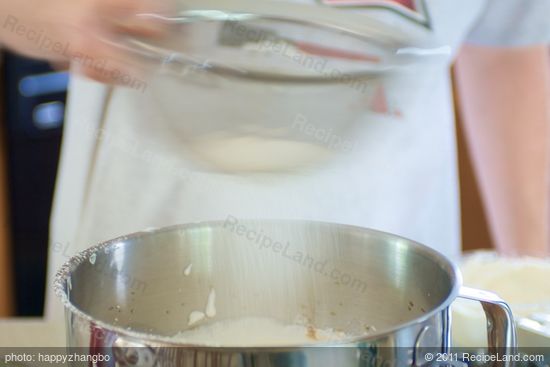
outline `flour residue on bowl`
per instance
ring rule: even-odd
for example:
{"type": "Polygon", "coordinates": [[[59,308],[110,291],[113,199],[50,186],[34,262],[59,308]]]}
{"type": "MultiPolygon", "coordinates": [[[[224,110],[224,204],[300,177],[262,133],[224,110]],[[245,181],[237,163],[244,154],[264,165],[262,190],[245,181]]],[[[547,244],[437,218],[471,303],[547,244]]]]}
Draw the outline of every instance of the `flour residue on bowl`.
{"type": "Polygon", "coordinates": [[[211,289],[207,302],[206,309],[205,313],[207,317],[212,318],[216,316],[216,304],[215,306],[216,298],[216,293],[214,289],[211,289]]]}
{"type": "Polygon", "coordinates": [[[184,274],[185,276],[189,276],[190,275],[192,270],[193,264],[189,264],[184,270],[184,274]]]}
{"type": "Polygon", "coordinates": [[[210,346],[237,347],[243,346],[254,347],[268,347],[291,345],[303,345],[344,340],[350,336],[346,333],[332,329],[322,329],[316,328],[311,325],[286,324],[271,318],[263,317],[248,317],[222,321],[175,334],[174,339],[181,343],[210,346]]]}
{"type": "Polygon", "coordinates": [[[216,294],[215,289],[212,288],[209,293],[204,311],[193,311],[189,314],[188,321],[188,325],[191,326],[207,318],[211,318],[215,317],[217,313],[215,304],[216,300],[216,294]]]}
{"type": "Polygon", "coordinates": [[[201,321],[205,319],[206,316],[204,312],[200,311],[194,311],[190,313],[188,320],[188,325],[191,326],[192,326],[201,321]]]}

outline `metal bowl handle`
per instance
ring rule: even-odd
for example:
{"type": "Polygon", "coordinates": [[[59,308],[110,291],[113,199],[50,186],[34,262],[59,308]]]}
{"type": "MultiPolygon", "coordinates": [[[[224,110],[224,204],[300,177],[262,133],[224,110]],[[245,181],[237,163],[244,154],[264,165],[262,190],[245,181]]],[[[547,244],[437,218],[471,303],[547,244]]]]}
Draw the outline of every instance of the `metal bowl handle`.
{"type": "MultiPolygon", "coordinates": [[[[502,354],[511,355],[517,353],[517,340],[516,331],[513,314],[507,303],[494,293],[467,287],[462,287],[460,291],[459,297],[466,299],[480,302],[486,315],[487,321],[488,343],[490,354],[502,354]]],[[[503,366],[511,366],[510,362],[506,362],[503,366]]]]}

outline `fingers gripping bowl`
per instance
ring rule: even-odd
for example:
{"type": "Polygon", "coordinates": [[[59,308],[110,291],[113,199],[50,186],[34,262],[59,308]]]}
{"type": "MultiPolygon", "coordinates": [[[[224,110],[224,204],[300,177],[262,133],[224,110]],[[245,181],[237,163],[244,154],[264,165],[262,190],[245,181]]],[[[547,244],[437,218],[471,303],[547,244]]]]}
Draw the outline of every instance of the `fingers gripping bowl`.
{"type": "MultiPolygon", "coordinates": [[[[421,364],[418,353],[400,353],[399,347],[415,348],[428,347],[444,350],[449,344],[449,306],[459,294],[480,299],[479,295],[460,289],[460,275],[451,263],[436,252],[406,239],[362,228],[326,223],[295,221],[240,221],[236,220],[179,226],[123,237],[92,248],[71,260],[58,273],[55,287],[66,308],[68,344],[72,347],[113,347],[113,353],[121,358],[117,351],[137,348],[162,365],[178,360],[201,365],[205,358],[222,358],[228,366],[239,366],[251,358],[260,366],[271,366],[274,358],[298,354],[306,359],[306,365],[332,365],[344,362],[351,366],[361,364],[357,352],[375,346],[390,365],[421,364]],[[282,325],[303,327],[308,333],[327,332],[328,337],[281,341],[275,344],[259,335],[255,343],[241,344],[238,339],[222,343],[215,340],[197,342],[189,336],[193,331],[249,318],[269,319],[282,325]],[[348,348],[310,348],[313,346],[344,346],[348,348]],[[188,338],[177,337],[182,331],[188,338]],[[201,312],[201,317],[190,317],[201,312]]],[[[500,347],[513,348],[515,341],[509,310],[503,302],[491,296],[484,301],[493,326],[493,342],[500,347]]]]}

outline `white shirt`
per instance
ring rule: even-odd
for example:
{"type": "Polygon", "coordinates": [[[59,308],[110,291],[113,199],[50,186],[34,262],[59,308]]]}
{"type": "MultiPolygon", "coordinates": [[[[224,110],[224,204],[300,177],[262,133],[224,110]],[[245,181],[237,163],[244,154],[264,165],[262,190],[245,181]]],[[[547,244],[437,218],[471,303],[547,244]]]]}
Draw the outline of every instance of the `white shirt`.
{"type": "MultiPolygon", "coordinates": [[[[378,19],[386,26],[399,30],[413,39],[411,46],[425,44],[445,46],[449,52],[444,58],[408,80],[398,92],[382,94],[378,103],[369,107],[378,112],[377,117],[365,122],[368,126],[353,154],[306,175],[280,177],[273,181],[252,179],[193,170],[171,124],[181,124],[194,116],[183,116],[179,122],[167,119],[148,91],[142,92],[118,87],[111,91],[102,85],[78,78],[72,80],[67,119],[52,224],[49,266],[49,285],[53,279],[52,275],[69,256],[99,242],[147,228],[198,221],[223,220],[229,217],[306,219],[350,224],[377,229],[406,237],[429,246],[452,258],[458,257],[460,249],[460,235],[454,116],[449,68],[458,48],[465,40],[482,44],[511,45],[549,41],[544,14],[550,14],[550,0],[428,0],[404,1],[380,0],[362,1],[361,5],[346,10],[346,0],[301,0],[306,5],[341,7],[342,12],[353,11],[378,19]]],[[[59,309],[57,302],[47,305],[59,309]]],[[[258,0],[254,6],[264,6],[258,0]]]]}

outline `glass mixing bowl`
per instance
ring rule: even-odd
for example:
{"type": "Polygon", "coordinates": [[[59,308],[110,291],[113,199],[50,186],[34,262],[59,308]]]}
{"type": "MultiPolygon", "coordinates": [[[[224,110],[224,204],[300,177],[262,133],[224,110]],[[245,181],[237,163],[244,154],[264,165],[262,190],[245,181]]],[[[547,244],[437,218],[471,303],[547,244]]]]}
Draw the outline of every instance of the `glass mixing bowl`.
{"type": "Polygon", "coordinates": [[[170,25],[170,37],[153,42],[137,39],[126,40],[125,46],[152,60],[160,61],[148,81],[147,93],[163,116],[162,128],[171,130],[192,158],[204,168],[229,172],[290,171],[319,164],[335,156],[349,154],[357,148],[359,131],[368,126],[374,100],[382,90],[403,89],[402,78],[421,57],[405,52],[405,34],[401,39],[394,34],[373,31],[365,32],[324,21],[308,20],[308,15],[284,15],[212,10],[186,10],[173,17],[154,15],[170,25]]]}

